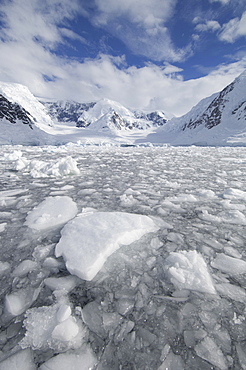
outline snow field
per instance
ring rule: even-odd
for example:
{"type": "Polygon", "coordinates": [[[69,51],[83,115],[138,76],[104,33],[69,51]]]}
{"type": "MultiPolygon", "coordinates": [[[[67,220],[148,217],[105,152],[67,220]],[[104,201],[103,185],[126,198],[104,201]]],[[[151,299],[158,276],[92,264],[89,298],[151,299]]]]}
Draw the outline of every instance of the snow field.
{"type": "Polygon", "coordinates": [[[2,147],[3,155],[0,160],[0,176],[3,186],[0,190],[1,210],[0,214],[1,238],[0,289],[2,302],[0,342],[0,369],[88,369],[94,366],[99,369],[135,368],[140,369],[244,369],[246,362],[245,349],[246,333],[245,310],[246,299],[245,284],[245,263],[246,148],[171,148],[81,148],[77,144],[61,147],[2,147]],[[79,171],[70,176],[62,171],[45,173],[39,170],[36,178],[26,167],[16,168],[16,162],[23,157],[29,163],[40,161],[51,167],[62,158],[66,167],[66,158],[73,158],[79,171]]]}

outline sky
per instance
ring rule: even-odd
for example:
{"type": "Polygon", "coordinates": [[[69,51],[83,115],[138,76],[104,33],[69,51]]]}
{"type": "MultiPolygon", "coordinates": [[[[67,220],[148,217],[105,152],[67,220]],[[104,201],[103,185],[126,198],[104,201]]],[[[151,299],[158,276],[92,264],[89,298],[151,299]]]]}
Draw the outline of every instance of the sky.
{"type": "Polygon", "coordinates": [[[117,101],[129,108],[141,110],[161,110],[177,116],[183,115],[202,99],[224,88],[246,69],[246,7],[245,0],[0,0],[0,81],[25,84],[35,96],[49,100],[73,100],[81,102],[90,102],[105,98],[117,101]]]}

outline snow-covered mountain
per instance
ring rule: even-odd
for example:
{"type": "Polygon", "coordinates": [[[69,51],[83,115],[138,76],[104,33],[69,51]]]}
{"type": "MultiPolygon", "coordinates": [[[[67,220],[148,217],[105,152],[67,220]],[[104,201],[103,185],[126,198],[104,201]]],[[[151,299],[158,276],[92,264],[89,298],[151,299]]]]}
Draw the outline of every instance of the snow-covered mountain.
{"type": "Polygon", "coordinates": [[[164,127],[159,129],[155,134],[149,136],[149,141],[170,143],[177,145],[189,145],[193,144],[210,145],[215,145],[246,144],[246,70],[229,85],[220,92],[202,100],[185,115],[181,117],[171,119],[164,127]]]}
{"type": "Polygon", "coordinates": [[[52,136],[45,132],[45,129],[53,125],[51,118],[47,114],[44,107],[30,92],[27,87],[18,84],[4,83],[0,82],[0,144],[13,144],[38,145],[53,142],[52,136]]]}
{"type": "Polygon", "coordinates": [[[52,127],[53,123],[51,118],[48,113],[45,107],[30,91],[26,86],[20,84],[12,83],[0,82],[0,94],[1,94],[12,103],[17,103],[23,108],[32,116],[32,120],[34,121],[36,126],[43,130],[47,129],[48,126],[52,127]]]}
{"type": "Polygon", "coordinates": [[[96,103],[95,102],[89,103],[81,103],[73,101],[65,101],[45,102],[47,101],[43,102],[43,103],[52,119],[55,122],[70,122],[74,123],[78,127],[86,127],[87,125],[81,118],[82,114],[86,111],[93,107],[96,103]]]}
{"type": "Polygon", "coordinates": [[[53,120],[59,122],[74,122],[77,127],[86,127],[90,126],[90,129],[97,130],[127,130],[138,129],[143,130],[152,127],[156,127],[164,125],[167,121],[165,113],[160,111],[147,113],[138,111],[139,112],[132,111],[126,108],[119,103],[108,99],[102,99],[97,102],[85,103],[81,103],[70,101],[46,102],[44,104],[53,120]]]}

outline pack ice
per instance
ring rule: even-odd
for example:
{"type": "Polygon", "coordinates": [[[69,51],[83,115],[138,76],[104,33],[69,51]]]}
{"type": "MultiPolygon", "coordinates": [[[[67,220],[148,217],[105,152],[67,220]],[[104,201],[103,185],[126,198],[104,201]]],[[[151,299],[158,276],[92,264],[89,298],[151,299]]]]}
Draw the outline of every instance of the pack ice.
{"type": "Polygon", "coordinates": [[[108,257],[122,245],[128,245],[139,239],[146,233],[157,231],[159,228],[153,220],[148,216],[133,214],[122,212],[96,212],[94,213],[85,213],[79,215],[65,225],[61,232],[61,238],[59,242],[56,246],[55,253],[57,257],[63,256],[66,262],[66,267],[71,274],[77,275],[80,279],[92,280],[104,264],[108,257]]]}

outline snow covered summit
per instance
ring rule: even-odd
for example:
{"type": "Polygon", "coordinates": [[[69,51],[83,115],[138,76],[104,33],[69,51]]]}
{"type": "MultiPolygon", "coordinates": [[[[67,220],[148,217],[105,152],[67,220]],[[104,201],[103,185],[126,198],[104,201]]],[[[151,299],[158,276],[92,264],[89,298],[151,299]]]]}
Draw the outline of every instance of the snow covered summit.
{"type": "Polygon", "coordinates": [[[154,135],[150,135],[149,140],[156,142],[164,142],[179,145],[190,145],[194,144],[207,145],[246,145],[246,70],[230,84],[220,92],[216,93],[209,97],[202,100],[185,115],[181,117],[171,119],[164,127],[159,129],[154,135]]]}
{"type": "Polygon", "coordinates": [[[71,122],[75,123],[76,127],[89,127],[93,130],[100,131],[110,130],[110,131],[138,129],[143,130],[152,127],[156,127],[164,125],[167,121],[167,118],[164,112],[152,112],[148,113],[140,112],[136,112],[126,108],[124,106],[117,102],[104,98],[97,102],[85,103],[81,103],[70,101],[46,102],[44,104],[52,117],[57,122],[71,122]]]}

